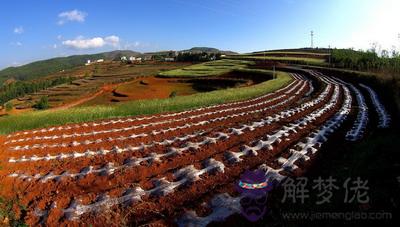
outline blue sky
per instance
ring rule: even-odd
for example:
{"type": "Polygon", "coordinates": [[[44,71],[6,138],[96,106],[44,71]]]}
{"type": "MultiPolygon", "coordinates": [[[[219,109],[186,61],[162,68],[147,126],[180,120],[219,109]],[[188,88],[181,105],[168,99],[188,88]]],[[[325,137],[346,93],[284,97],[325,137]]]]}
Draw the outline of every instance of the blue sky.
{"type": "Polygon", "coordinates": [[[142,52],[173,49],[178,50],[185,49],[195,46],[206,46],[241,52],[246,52],[269,49],[306,47],[310,45],[310,30],[315,31],[315,46],[324,47],[340,47],[369,48],[372,42],[378,42],[384,48],[389,49],[394,45],[399,46],[400,23],[400,15],[397,11],[400,7],[400,1],[392,0],[227,0],[164,0],[132,1],[52,0],[31,1],[27,0],[2,0],[0,10],[0,68],[27,63],[36,60],[75,54],[93,53],[117,49],[129,49],[142,52]]]}

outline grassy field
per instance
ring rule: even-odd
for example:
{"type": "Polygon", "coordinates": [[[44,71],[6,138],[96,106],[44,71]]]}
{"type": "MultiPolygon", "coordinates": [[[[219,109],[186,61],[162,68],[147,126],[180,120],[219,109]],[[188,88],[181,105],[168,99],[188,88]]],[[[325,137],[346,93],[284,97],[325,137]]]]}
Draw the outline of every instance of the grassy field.
{"type": "Polygon", "coordinates": [[[169,71],[162,72],[158,74],[161,77],[197,77],[212,76],[216,76],[224,74],[236,69],[245,68],[253,63],[249,61],[235,60],[223,59],[225,60],[221,60],[215,61],[198,64],[183,68],[169,71]]]}
{"type": "Polygon", "coordinates": [[[298,64],[310,65],[323,66],[327,65],[326,60],[321,58],[298,57],[280,56],[271,56],[265,55],[267,56],[251,55],[231,55],[233,56],[228,56],[226,57],[230,59],[245,60],[261,60],[278,61],[283,63],[298,64]]]}
{"type": "MultiPolygon", "coordinates": [[[[253,86],[238,88],[234,88],[203,93],[186,96],[181,96],[173,98],[149,100],[141,100],[117,104],[108,106],[80,107],[63,110],[51,110],[30,112],[25,114],[11,116],[7,116],[0,118],[0,134],[5,134],[21,130],[45,127],[55,125],[61,125],[69,123],[75,123],[107,118],[151,114],[172,111],[181,111],[187,109],[216,104],[247,99],[271,92],[280,88],[290,83],[292,79],[287,73],[281,72],[277,72],[276,79],[270,80],[253,86]]],[[[272,71],[264,71],[265,73],[272,74],[272,71]]]]}
{"type": "Polygon", "coordinates": [[[263,51],[259,52],[254,52],[250,54],[253,55],[283,55],[311,55],[325,57],[331,55],[328,53],[318,53],[314,52],[298,51],[299,52],[293,51],[263,51]]]}
{"type": "Polygon", "coordinates": [[[328,58],[330,54],[324,52],[302,51],[286,50],[288,51],[281,50],[283,51],[263,51],[244,54],[234,55],[230,55],[226,56],[226,59],[249,60],[260,60],[275,61],[283,63],[294,64],[314,65],[319,66],[326,66],[328,58]]]}

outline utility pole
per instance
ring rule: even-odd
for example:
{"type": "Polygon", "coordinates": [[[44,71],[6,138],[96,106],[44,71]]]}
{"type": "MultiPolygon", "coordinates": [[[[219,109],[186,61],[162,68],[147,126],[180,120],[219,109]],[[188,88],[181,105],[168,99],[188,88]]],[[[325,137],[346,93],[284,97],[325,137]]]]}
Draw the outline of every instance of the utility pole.
{"type": "Polygon", "coordinates": [[[395,56],[395,65],[396,69],[394,70],[396,74],[397,73],[400,71],[398,71],[399,69],[398,62],[400,58],[400,33],[398,33],[399,47],[398,46],[399,50],[397,53],[397,56],[395,56]]]}
{"type": "Polygon", "coordinates": [[[312,50],[314,48],[313,37],[314,37],[314,33],[315,32],[311,31],[311,46],[312,50]]]}
{"type": "Polygon", "coordinates": [[[276,79],[275,70],[275,65],[273,65],[273,79],[276,79]]]}
{"type": "Polygon", "coordinates": [[[264,65],[266,65],[266,51],[264,51],[264,65]]]}
{"type": "Polygon", "coordinates": [[[399,38],[399,50],[400,48],[400,33],[398,34],[397,35],[398,40],[399,38]]]}
{"type": "Polygon", "coordinates": [[[329,67],[331,67],[331,56],[332,54],[331,47],[329,44],[328,48],[329,60],[329,67]]]}

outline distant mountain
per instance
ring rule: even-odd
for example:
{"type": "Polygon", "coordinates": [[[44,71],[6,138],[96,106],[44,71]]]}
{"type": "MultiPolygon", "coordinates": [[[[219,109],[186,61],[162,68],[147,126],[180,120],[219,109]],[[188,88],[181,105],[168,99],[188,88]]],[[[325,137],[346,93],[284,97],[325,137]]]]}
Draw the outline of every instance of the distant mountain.
{"type": "Polygon", "coordinates": [[[102,53],[85,55],[76,55],[65,57],[61,57],[38,61],[27,64],[22,66],[16,67],[9,67],[4,69],[0,71],[0,81],[5,81],[9,79],[24,80],[29,80],[44,76],[64,70],[71,69],[78,66],[82,66],[88,59],[93,60],[101,59],[108,60],[113,60],[118,59],[122,56],[137,56],[141,55],[141,53],[128,50],[118,50],[116,51],[106,52],[102,53]]]}
{"type": "Polygon", "coordinates": [[[165,51],[149,52],[144,54],[149,55],[167,55],[172,52],[185,53],[189,52],[194,53],[204,53],[202,52],[211,53],[219,53],[229,55],[233,54],[237,54],[236,52],[230,51],[219,50],[219,49],[207,47],[192,47],[194,48],[183,50],[178,51],[170,50],[165,51]]]}
{"type": "Polygon", "coordinates": [[[116,50],[118,51],[114,51],[102,53],[103,55],[104,53],[104,59],[107,60],[121,60],[119,59],[123,56],[131,57],[130,56],[138,57],[143,55],[142,53],[129,50],[116,50]]]}
{"type": "Polygon", "coordinates": [[[230,51],[219,50],[219,49],[207,47],[194,47],[192,48],[187,50],[183,50],[179,52],[186,52],[199,53],[203,52],[210,53],[218,53],[230,55],[231,54],[237,54],[236,52],[230,51]]]}

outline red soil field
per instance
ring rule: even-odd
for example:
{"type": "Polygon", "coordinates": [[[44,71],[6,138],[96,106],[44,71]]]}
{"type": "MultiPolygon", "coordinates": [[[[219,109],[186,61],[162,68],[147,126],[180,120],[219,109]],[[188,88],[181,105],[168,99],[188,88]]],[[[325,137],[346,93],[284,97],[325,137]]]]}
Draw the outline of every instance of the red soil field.
{"type": "MultiPolygon", "coordinates": [[[[268,180],[279,182],[286,177],[301,175],[332,133],[338,130],[344,121],[349,122],[353,127],[352,133],[362,136],[364,124],[369,120],[363,116],[361,93],[357,93],[357,87],[335,78],[330,78],[311,70],[309,73],[291,74],[294,79],[292,83],[275,92],[248,100],[201,108],[175,113],[112,119],[17,132],[0,139],[1,160],[0,181],[3,186],[1,194],[8,197],[18,197],[27,208],[26,221],[29,225],[86,225],[107,226],[126,223],[163,225],[204,226],[212,222],[224,220],[239,211],[239,196],[234,189],[235,182],[246,169],[265,169],[268,180]]],[[[340,128],[345,132],[349,129],[340,128]]]]}
{"type": "Polygon", "coordinates": [[[179,95],[188,95],[193,94],[197,92],[192,87],[190,83],[179,82],[179,79],[172,79],[158,78],[154,76],[148,76],[141,78],[115,86],[113,88],[103,92],[92,99],[88,100],[85,102],[80,102],[86,105],[93,105],[135,100],[154,99],[159,99],[168,98],[170,94],[174,91],[179,95]]]}

